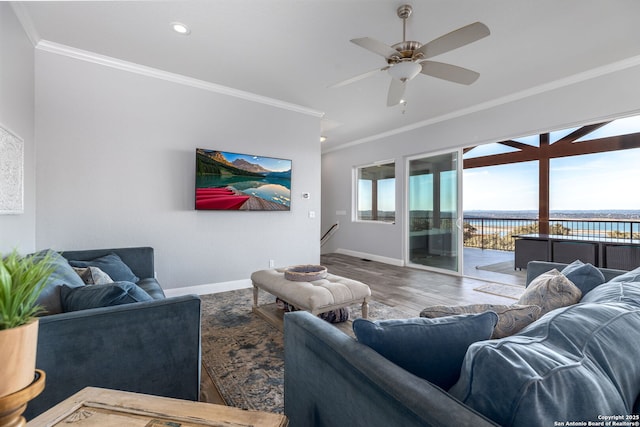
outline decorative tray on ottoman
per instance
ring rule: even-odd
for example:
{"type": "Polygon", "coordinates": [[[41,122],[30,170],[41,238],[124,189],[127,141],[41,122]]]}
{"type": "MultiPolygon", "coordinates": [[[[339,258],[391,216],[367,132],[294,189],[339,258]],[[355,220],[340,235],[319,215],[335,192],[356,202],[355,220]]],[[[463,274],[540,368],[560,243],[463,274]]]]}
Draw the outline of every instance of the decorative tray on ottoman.
{"type": "Polygon", "coordinates": [[[288,280],[292,281],[307,282],[323,279],[327,276],[327,268],[321,265],[298,265],[296,266],[287,267],[284,271],[284,277],[288,280]]]}

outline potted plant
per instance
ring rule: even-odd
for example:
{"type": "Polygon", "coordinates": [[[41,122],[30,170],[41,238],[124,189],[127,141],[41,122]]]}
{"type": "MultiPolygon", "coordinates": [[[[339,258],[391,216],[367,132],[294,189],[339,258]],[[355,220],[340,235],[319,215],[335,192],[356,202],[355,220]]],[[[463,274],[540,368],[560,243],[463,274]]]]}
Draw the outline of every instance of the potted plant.
{"type": "Polygon", "coordinates": [[[34,380],[38,325],[37,315],[41,312],[41,308],[36,303],[39,296],[55,268],[52,262],[52,255],[48,252],[43,255],[22,256],[15,250],[6,256],[0,256],[0,349],[2,349],[2,363],[0,363],[0,397],[14,393],[30,385],[34,380]]]}

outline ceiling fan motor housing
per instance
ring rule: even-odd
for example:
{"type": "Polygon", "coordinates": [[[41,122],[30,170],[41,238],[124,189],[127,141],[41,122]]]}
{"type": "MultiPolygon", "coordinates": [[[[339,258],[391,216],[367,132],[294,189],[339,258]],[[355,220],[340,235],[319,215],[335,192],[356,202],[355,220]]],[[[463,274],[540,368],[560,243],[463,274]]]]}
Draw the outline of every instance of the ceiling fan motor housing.
{"type": "Polygon", "coordinates": [[[391,65],[399,62],[408,60],[413,61],[423,58],[424,55],[420,52],[415,52],[423,45],[419,42],[415,41],[404,41],[390,46],[399,52],[399,56],[393,55],[387,58],[387,62],[391,65]]]}

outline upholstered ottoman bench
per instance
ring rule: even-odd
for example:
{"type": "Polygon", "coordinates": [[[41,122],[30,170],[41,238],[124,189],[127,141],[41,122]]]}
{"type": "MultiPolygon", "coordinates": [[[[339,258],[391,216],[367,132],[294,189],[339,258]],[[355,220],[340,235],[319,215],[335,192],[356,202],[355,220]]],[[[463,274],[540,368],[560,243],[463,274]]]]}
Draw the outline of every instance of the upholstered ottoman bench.
{"type": "Polygon", "coordinates": [[[364,283],[328,273],[325,278],[308,282],[302,281],[291,281],[286,279],[283,271],[271,269],[256,271],[251,276],[253,287],[253,308],[256,312],[258,308],[258,297],[260,289],[281,299],[299,309],[311,312],[316,315],[358,303],[362,303],[362,318],[368,318],[368,302],[371,295],[370,288],[364,283]]]}

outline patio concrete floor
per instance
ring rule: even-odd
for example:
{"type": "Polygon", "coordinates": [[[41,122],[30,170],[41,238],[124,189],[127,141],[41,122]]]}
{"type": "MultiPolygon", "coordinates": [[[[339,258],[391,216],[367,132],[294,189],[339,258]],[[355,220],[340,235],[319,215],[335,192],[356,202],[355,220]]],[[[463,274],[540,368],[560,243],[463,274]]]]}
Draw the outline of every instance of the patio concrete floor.
{"type": "Polygon", "coordinates": [[[518,270],[514,269],[514,252],[464,247],[463,252],[463,275],[466,276],[501,283],[524,286],[526,279],[526,269],[518,270]]]}

